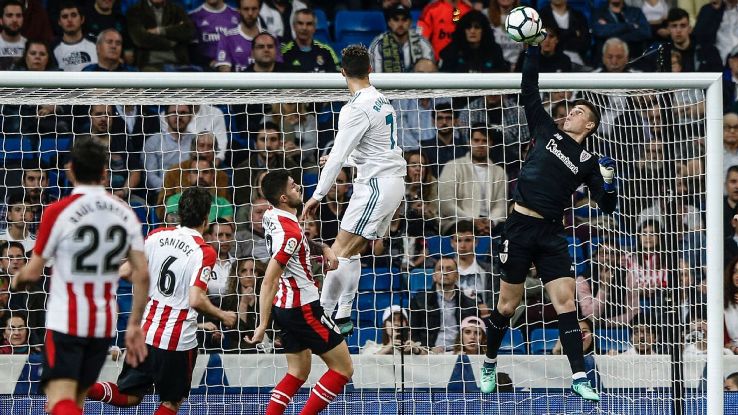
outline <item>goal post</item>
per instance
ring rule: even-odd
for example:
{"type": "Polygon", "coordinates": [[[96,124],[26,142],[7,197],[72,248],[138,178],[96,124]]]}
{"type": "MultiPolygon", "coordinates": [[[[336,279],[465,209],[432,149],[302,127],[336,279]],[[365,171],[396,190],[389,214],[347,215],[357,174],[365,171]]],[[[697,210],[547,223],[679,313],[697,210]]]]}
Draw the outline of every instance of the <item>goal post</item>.
{"type": "MultiPolygon", "coordinates": [[[[317,103],[348,100],[349,96],[344,79],[339,74],[233,73],[133,73],[3,72],[0,78],[0,105],[165,105],[175,103],[185,105],[211,104],[216,105],[274,102],[317,103]]],[[[652,91],[656,95],[675,90],[702,90],[699,102],[704,102],[704,113],[697,122],[704,123],[704,175],[704,188],[699,190],[704,193],[705,241],[706,260],[704,266],[707,285],[706,303],[707,341],[706,414],[723,414],[723,245],[722,200],[724,179],[722,141],[722,76],[717,73],[674,74],[666,73],[648,73],[628,74],[558,73],[540,75],[540,90],[545,91],[594,91],[606,97],[612,91],[624,91],[623,96],[640,93],[632,91],[652,91]]],[[[515,94],[520,90],[520,74],[392,74],[380,73],[370,75],[371,83],[391,99],[408,99],[462,97],[476,97],[491,93],[515,94]]],[[[408,359],[419,374],[425,361],[432,370],[433,361],[414,358],[408,359]]],[[[392,369],[395,374],[394,364],[384,359],[376,359],[392,369]]],[[[550,373],[560,374],[561,361],[555,360],[556,368],[550,373]]],[[[362,372],[379,377],[367,367],[361,367],[362,372]]],[[[452,367],[454,363],[445,361],[438,364],[452,367]]],[[[517,356],[512,356],[507,362],[518,362],[517,356]]],[[[636,160],[618,160],[625,165],[636,160]]],[[[259,366],[269,365],[261,357],[259,366]]],[[[436,385],[429,374],[428,385],[436,385]]],[[[382,309],[378,307],[372,311],[381,313],[382,309]]],[[[250,129],[243,134],[255,133],[250,129]]],[[[0,372],[4,365],[0,359],[0,372]]],[[[525,129],[525,124],[515,127],[525,129]]],[[[680,137],[685,141],[692,137],[680,137]]]]}

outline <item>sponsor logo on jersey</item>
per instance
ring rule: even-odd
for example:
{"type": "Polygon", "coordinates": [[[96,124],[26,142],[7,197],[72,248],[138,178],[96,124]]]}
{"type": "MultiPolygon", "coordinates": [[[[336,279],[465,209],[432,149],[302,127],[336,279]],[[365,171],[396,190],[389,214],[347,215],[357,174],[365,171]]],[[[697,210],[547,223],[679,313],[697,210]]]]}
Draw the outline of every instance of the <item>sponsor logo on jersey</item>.
{"type": "Polygon", "coordinates": [[[584,149],[580,155],[580,159],[579,157],[580,162],[584,162],[591,158],[591,154],[589,153],[585,150],[584,149]]]}
{"type": "Polygon", "coordinates": [[[217,56],[217,60],[222,62],[226,60],[226,52],[222,50],[220,51],[219,51],[217,56]]]}
{"type": "Polygon", "coordinates": [[[284,251],[288,254],[293,255],[297,248],[297,241],[295,238],[291,238],[287,240],[286,245],[284,251]]]}
{"type": "Polygon", "coordinates": [[[66,66],[79,65],[84,63],[88,63],[92,61],[91,56],[87,52],[83,51],[73,51],[67,56],[62,58],[62,60],[66,66]]]}
{"type": "Polygon", "coordinates": [[[574,174],[578,174],[578,168],[562,151],[558,149],[556,142],[552,139],[550,139],[545,148],[555,156],[561,161],[563,162],[565,166],[571,170],[574,174]]]}
{"type": "Polygon", "coordinates": [[[208,21],[206,20],[202,20],[201,23],[201,27],[209,26],[210,25],[208,21]]]}

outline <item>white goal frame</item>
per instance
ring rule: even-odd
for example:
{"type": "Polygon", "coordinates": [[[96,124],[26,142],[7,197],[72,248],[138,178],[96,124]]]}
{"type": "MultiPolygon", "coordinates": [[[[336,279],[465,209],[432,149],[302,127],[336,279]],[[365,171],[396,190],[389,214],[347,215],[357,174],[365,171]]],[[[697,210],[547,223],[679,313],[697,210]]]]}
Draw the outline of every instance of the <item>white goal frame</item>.
{"type": "MultiPolygon", "coordinates": [[[[723,161],[722,138],[722,73],[641,73],[633,74],[555,73],[540,75],[540,88],[554,90],[655,89],[693,88],[706,90],[705,108],[706,130],[706,239],[707,305],[708,338],[707,343],[707,414],[723,414],[723,330],[723,299],[722,199],[723,185],[722,169],[723,161]]],[[[67,90],[78,88],[93,89],[104,98],[106,90],[135,89],[142,90],[176,89],[201,90],[243,90],[320,89],[345,90],[345,80],[338,74],[264,73],[140,73],[58,72],[1,72],[0,88],[25,90],[37,88],[51,89],[52,95],[39,95],[39,102],[65,104],[77,97],[67,90]],[[54,90],[67,92],[54,96],[54,90]]],[[[521,74],[371,74],[372,84],[380,89],[412,90],[417,89],[520,89],[521,74]]],[[[115,104],[120,95],[110,94],[109,102],[115,104]]],[[[180,103],[190,98],[173,97],[180,103]]],[[[0,103],[7,103],[5,99],[0,98],[0,103]]]]}

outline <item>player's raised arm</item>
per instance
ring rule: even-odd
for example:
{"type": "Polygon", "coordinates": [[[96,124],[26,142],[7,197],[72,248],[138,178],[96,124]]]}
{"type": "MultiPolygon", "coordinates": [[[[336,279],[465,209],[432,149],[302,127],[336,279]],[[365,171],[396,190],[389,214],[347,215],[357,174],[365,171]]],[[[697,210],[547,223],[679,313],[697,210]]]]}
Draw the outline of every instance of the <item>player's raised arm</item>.
{"type": "Polygon", "coordinates": [[[539,63],[540,49],[537,42],[528,46],[524,56],[524,60],[522,70],[521,93],[521,98],[524,108],[527,122],[532,133],[533,128],[545,124],[555,124],[552,118],[542,105],[539,88],[539,63]]]}

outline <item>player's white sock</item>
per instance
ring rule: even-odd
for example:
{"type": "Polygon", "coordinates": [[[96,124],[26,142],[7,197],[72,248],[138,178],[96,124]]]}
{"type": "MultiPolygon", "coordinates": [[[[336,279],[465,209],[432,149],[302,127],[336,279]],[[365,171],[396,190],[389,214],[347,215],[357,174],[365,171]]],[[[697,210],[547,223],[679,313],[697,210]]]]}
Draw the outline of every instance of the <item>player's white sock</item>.
{"type": "Polygon", "coordinates": [[[340,297],[343,291],[343,287],[346,283],[346,276],[348,267],[350,267],[350,259],[338,257],[338,266],[335,270],[328,272],[325,276],[323,283],[320,302],[326,316],[331,316],[337,305],[340,297]]]}
{"type": "Polygon", "coordinates": [[[338,309],[336,313],[336,319],[338,319],[350,317],[354,299],[358,290],[360,275],[361,277],[361,268],[360,255],[355,255],[350,258],[344,271],[341,277],[343,278],[343,290],[340,296],[338,304],[338,309]]]}

